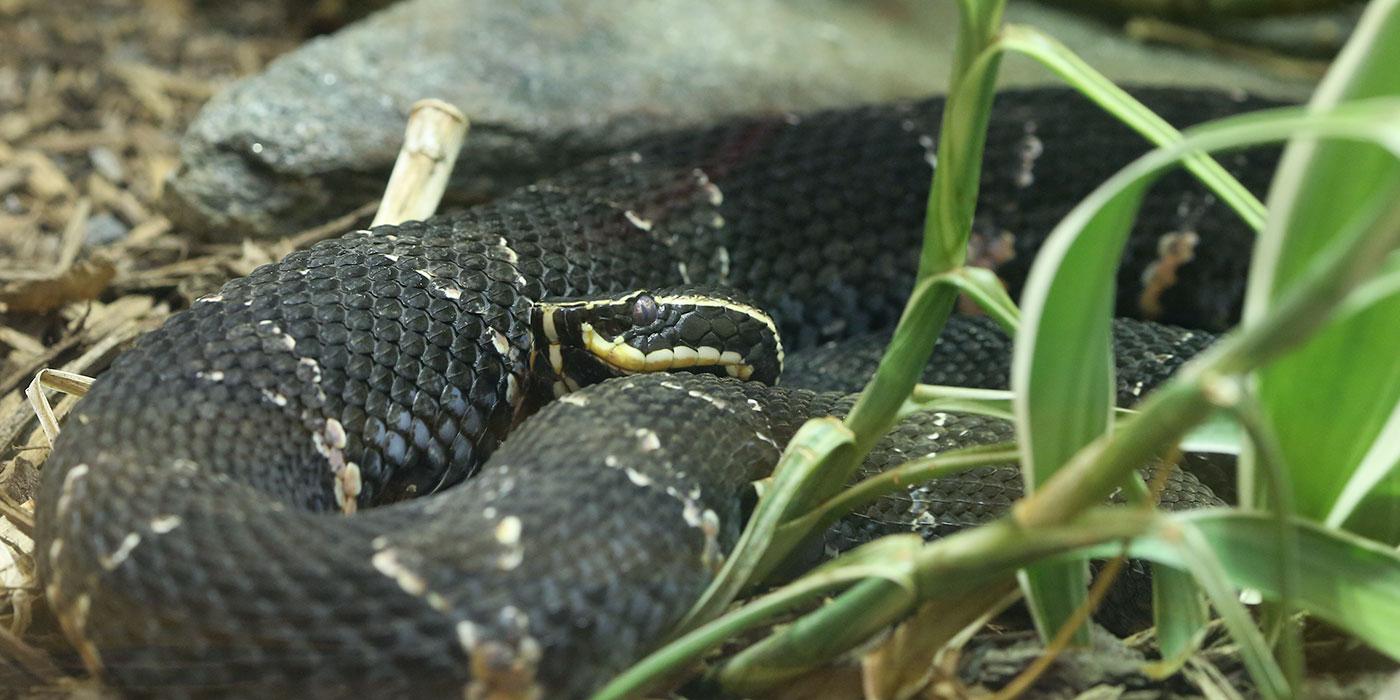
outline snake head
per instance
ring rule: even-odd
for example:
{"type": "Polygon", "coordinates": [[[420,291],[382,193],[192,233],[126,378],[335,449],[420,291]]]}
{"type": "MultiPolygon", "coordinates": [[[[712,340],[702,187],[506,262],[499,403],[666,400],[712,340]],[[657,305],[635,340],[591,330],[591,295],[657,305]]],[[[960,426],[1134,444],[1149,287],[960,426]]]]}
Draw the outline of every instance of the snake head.
{"type": "Polygon", "coordinates": [[[775,323],[769,315],[732,290],[693,285],[560,300],[548,300],[536,303],[532,318],[535,345],[533,371],[552,380],[556,396],[611,377],[658,371],[700,372],[774,384],[780,374],[784,355],[775,323]]]}

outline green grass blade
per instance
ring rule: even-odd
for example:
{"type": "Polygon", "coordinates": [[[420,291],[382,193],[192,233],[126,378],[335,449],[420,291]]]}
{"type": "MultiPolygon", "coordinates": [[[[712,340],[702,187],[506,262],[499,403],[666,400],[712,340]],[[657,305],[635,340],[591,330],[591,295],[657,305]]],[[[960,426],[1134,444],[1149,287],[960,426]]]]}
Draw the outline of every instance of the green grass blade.
{"type": "MultiPolygon", "coordinates": [[[[1149,530],[1158,522],[1153,514],[1134,509],[1104,509],[1093,510],[1071,524],[1029,532],[1006,519],[955,534],[910,550],[895,551],[898,562],[882,561],[865,551],[890,538],[878,539],[818,569],[812,576],[823,574],[830,566],[832,572],[869,568],[873,577],[843,592],[834,605],[827,605],[738,654],[725,665],[724,676],[745,694],[792,677],[801,669],[820,664],[864,642],[904,616],[918,601],[961,595],[1006,580],[1015,568],[1047,556],[1058,555],[1090,545],[1132,537],[1149,530]],[[907,564],[909,579],[901,579],[895,564],[907,564]],[[851,566],[841,563],[851,554],[859,557],[851,566]],[[910,579],[915,585],[916,597],[906,588],[910,579]]],[[[792,585],[806,585],[807,576],[792,585]]]]}
{"type": "MultiPolygon", "coordinates": [[[[940,126],[937,160],[929,190],[923,240],[916,283],[891,340],[876,371],[843,421],[854,437],[854,447],[828,462],[822,484],[799,493],[787,513],[799,514],[837,491],[878,438],[891,427],[927,362],[936,339],[950,312],[959,284],[985,303],[1004,325],[1015,325],[1015,306],[988,286],[984,275],[962,272],[977,197],[982,154],[995,84],[997,58],[981,61],[1000,26],[1005,0],[961,0],[959,7],[959,30],[949,91],[940,126]]],[[[771,556],[762,563],[772,566],[771,556]]]]}
{"type": "MultiPolygon", "coordinates": [[[[1299,518],[1291,522],[1297,540],[1301,574],[1295,600],[1299,606],[1358,637],[1398,661],[1400,656],[1400,551],[1340,530],[1331,530],[1299,518]]],[[[1279,542],[1274,521],[1270,514],[1217,509],[1170,515],[1169,519],[1192,527],[1205,539],[1234,588],[1258,589],[1269,600],[1279,596],[1275,572],[1279,542]]],[[[1130,546],[1131,555],[1182,569],[1189,568],[1170,532],[1136,539],[1130,546]]],[[[1116,547],[1103,547],[1101,554],[1117,553],[1116,547]]]]}
{"type": "Polygon", "coordinates": [[[1348,320],[1351,316],[1365,312],[1378,303],[1388,302],[1400,297],[1400,250],[1391,254],[1382,270],[1375,277],[1356,288],[1343,305],[1337,309],[1336,317],[1338,321],[1348,320]]]}
{"type": "MultiPolygon", "coordinates": [[[[1182,134],[1055,39],[1032,27],[1010,24],[1003,28],[999,43],[1005,49],[1015,51],[1034,59],[1154,144],[1160,146],[1181,142],[1182,134]]],[[[1203,153],[1185,158],[1184,165],[1209,187],[1256,232],[1264,226],[1265,209],[1259,200],[1213,159],[1203,153]]]]}
{"type": "MultiPolygon", "coordinates": [[[[893,423],[902,405],[911,393],[931,355],[937,335],[950,313],[956,290],[941,276],[935,276],[917,284],[875,372],[844,421],[856,438],[855,458],[863,457],[893,423]]],[[[854,471],[856,463],[845,464],[845,476],[854,471]]]]}
{"type": "Polygon", "coordinates": [[[1010,420],[1014,418],[1012,410],[1012,395],[1010,391],[993,389],[981,389],[921,384],[916,386],[910,397],[900,411],[898,418],[902,419],[914,413],[935,411],[971,413],[1010,420]]]}
{"type": "MultiPolygon", "coordinates": [[[[1382,481],[1400,471],[1400,404],[1396,405],[1388,417],[1371,447],[1358,463],[1352,477],[1343,488],[1327,517],[1326,522],[1329,526],[1340,527],[1352,516],[1368,494],[1382,496],[1375,490],[1382,481]]],[[[1396,522],[1391,515],[1391,524],[1377,523],[1357,524],[1353,526],[1375,536],[1376,532],[1393,532],[1396,522]]],[[[1395,543],[1392,533],[1379,536],[1383,541],[1395,543]]]]}
{"type": "Polygon", "coordinates": [[[1356,508],[1352,517],[1372,524],[1388,524],[1389,530],[1383,529],[1370,538],[1377,541],[1388,543],[1400,542],[1400,469],[1393,469],[1378,482],[1356,508]]]}
{"type": "MultiPolygon", "coordinates": [[[[936,411],[970,413],[1014,421],[1013,394],[1010,390],[982,389],[921,384],[916,386],[910,398],[901,409],[897,417],[900,420],[914,413],[936,411]]],[[[1180,441],[1182,451],[1232,455],[1241,454],[1245,436],[1239,425],[1226,414],[1214,413],[1190,430],[1180,441]]],[[[1114,409],[1115,429],[1139,413],[1133,409],[1118,407],[1114,409]]]]}
{"type": "Polygon", "coordinates": [[[794,435],[775,470],[773,485],[760,501],[739,539],[717,576],[677,627],[682,632],[714,617],[734,600],[740,591],[761,573],[762,568],[782,560],[787,551],[773,551],[775,547],[781,550],[796,542],[775,541],[774,534],[802,497],[804,491],[810,489],[818,478],[818,472],[841,452],[852,449],[853,438],[837,418],[810,420],[794,435]]]}
{"type": "Polygon", "coordinates": [[[961,267],[964,261],[979,190],[982,159],[999,61],[999,52],[989,52],[1000,26],[1005,0],[960,0],[958,32],[948,90],[937,141],[936,166],[927,201],[924,238],[918,271],[919,281],[961,267]]]}
{"type": "Polygon", "coordinates": [[[1183,451],[1233,455],[1237,456],[1242,453],[1246,438],[1242,429],[1237,422],[1230,418],[1228,414],[1217,412],[1210,415],[1181,439],[1180,447],[1183,451]]]}
{"type": "MultiPolygon", "coordinates": [[[[1339,498],[1382,436],[1382,431],[1400,403],[1400,368],[1395,349],[1400,346],[1400,298],[1390,298],[1323,330],[1297,351],[1257,373],[1258,394],[1288,463],[1293,466],[1297,511],[1307,517],[1344,521],[1347,509],[1337,510],[1339,498]],[[1326,406],[1326,420],[1319,420],[1318,409],[1326,406]]],[[[1314,258],[1345,232],[1338,226],[1339,214],[1363,210],[1387,197],[1393,207],[1400,189],[1400,165],[1384,145],[1356,142],[1325,142],[1298,140],[1287,149],[1270,197],[1277,204],[1256,249],[1247,296],[1245,323],[1258,321],[1297,281],[1314,258]]],[[[1370,5],[1352,38],[1316,94],[1310,108],[1321,110],[1351,99],[1400,94],[1400,1],[1378,0],[1370,5]]],[[[1248,456],[1242,466],[1242,495],[1247,498],[1259,495],[1248,456]]],[[[1368,467],[1367,478],[1374,485],[1383,467],[1368,467]]],[[[1364,531],[1387,524],[1348,521],[1364,531]]],[[[1356,486],[1347,497],[1353,507],[1364,491],[1356,486]]]]}
{"type": "Polygon", "coordinates": [[[887,494],[906,490],[910,485],[950,476],[980,467],[1014,463],[1018,457],[1014,445],[1004,444],[972,446],[912,460],[874,475],[841,492],[797,519],[783,523],[777,539],[797,539],[826,528],[841,517],[887,494]]]}
{"type": "Polygon", "coordinates": [[[731,637],[769,622],[774,617],[832,591],[839,590],[863,579],[883,577],[906,585],[894,585],[892,590],[908,592],[910,552],[923,544],[919,537],[913,534],[887,537],[864,546],[867,552],[850,566],[833,562],[792,583],[765,595],[700,626],[652,653],[619,675],[591,696],[593,700],[618,700],[635,697],[669,675],[674,674],[697,661],[703,654],[731,637]]]}
{"type": "MultiPolygon", "coordinates": [[[[1324,130],[1383,143],[1390,135],[1392,117],[1380,116],[1395,107],[1389,103],[1364,118],[1372,105],[1352,107],[1327,115],[1279,117],[1287,111],[1233,118],[1196,131],[1187,141],[1141,158],[1094,192],[1065,218],[1045,243],[1029,274],[1022,300],[1022,325],[1013,354],[1012,383],[1023,467],[1031,488],[1047,479],[1061,465],[1104,432],[1112,405],[1110,339],[1113,285],[1119,257],[1145,187],[1170,163],[1198,149],[1248,143],[1288,135],[1291,129],[1324,130]]],[[[1059,626],[1082,591],[1073,568],[1058,569],[1054,580],[1042,580],[1036,571],[1027,577],[1027,594],[1042,631],[1059,626]]],[[[1247,365],[1266,356],[1263,352],[1254,360],[1231,358],[1247,365]]],[[[1245,344],[1241,352],[1252,353],[1258,348],[1245,344]]],[[[1354,233],[1369,229],[1359,224],[1349,229],[1354,233]]]]}
{"type": "Polygon", "coordinates": [[[1003,283],[993,270],[981,267],[961,267],[944,276],[947,281],[972,300],[1005,330],[1010,335],[1014,336],[1019,325],[1019,312],[1014,301],[1009,296],[1003,283]]]}
{"type": "MultiPolygon", "coordinates": [[[[1018,572],[1017,577],[1028,605],[1031,609],[1035,626],[1042,640],[1048,643],[1084,603],[1090,581],[1088,563],[1081,561],[1062,562],[1033,564],[1018,572]]],[[[1088,627],[1081,625],[1076,628],[1072,638],[1074,644],[1087,646],[1090,641],[1088,627]]]]}
{"type": "Polygon", "coordinates": [[[1185,662],[1198,646],[1209,618],[1208,610],[1203,599],[1201,590],[1189,574],[1180,570],[1157,564],[1152,564],[1154,625],[1164,665],[1156,670],[1162,676],[1170,675],[1185,662]]]}
{"type": "Polygon", "coordinates": [[[1256,685],[1258,693],[1265,698],[1292,698],[1286,676],[1273,657],[1269,646],[1248,612],[1238,600],[1237,592],[1218,556],[1215,544],[1189,524],[1180,524],[1165,538],[1172,542],[1185,566],[1211,601],[1238,647],[1240,656],[1256,685]]]}
{"type": "Polygon", "coordinates": [[[885,579],[869,579],[854,586],[818,610],[799,619],[781,631],[737,654],[725,663],[720,675],[721,682],[730,692],[745,695],[778,685],[830,660],[869,638],[876,630],[905,616],[917,603],[912,592],[885,579]],[[873,620],[880,620],[878,624],[869,624],[873,620]]]}
{"type": "Polygon", "coordinates": [[[1267,610],[1266,628],[1275,645],[1291,686],[1300,687],[1303,674],[1302,642],[1298,628],[1289,622],[1295,603],[1293,597],[1298,588],[1299,568],[1298,543],[1290,523],[1294,518],[1291,472],[1280,449],[1277,437],[1263,417],[1261,408],[1255,397],[1244,390],[1242,382],[1237,382],[1239,396],[1229,405],[1229,411],[1248,434],[1250,451],[1257,456],[1258,473],[1265,477],[1264,488],[1274,506],[1268,510],[1274,519],[1278,557],[1275,562],[1276,589],[1279,594],[1272,609],[1267,610]]]}
{"type": "MultiPolygon", "coordinates": [[[[1184,366],[1175,377],[1149,395],[1137,407],[1140,417],[1079,453],[1050,480],[1014,508],[1014,518],[1029,528],[1061,523],[1102,500],[1138,466],[1175,445],[1192,427],[1210,413],[1220,391],[1238,392],[1235,378],[1290,352],[1327,323],[1352,292],[1383,269],[1389,252],[1400,246],[1400,208],[1375,206],[1348,214],[1343,226],[1348,233],[1326,250],[1272,313],[1258,322],[1222,337],[1213,347],[1184,366]]],[[[1223,120],[1188,136],[1188,144],[1145,156],[1090,195],[1052,235],[1076,236],[1079,227],[1072,220],[1091,216],[1098,199],[1112,199],[1137,180],[1155,175],[1178,152],[1190,146],[1205,149],[1261,143],[1303,133],[1323,137],[1367,140],[1400,150],[1400,139],[1393,138],[1400,123],[1400,102],[1392,98],[1343,105],[1328,113],[1303,115],[1293,110],[1279,110],[1223,120]]]]}

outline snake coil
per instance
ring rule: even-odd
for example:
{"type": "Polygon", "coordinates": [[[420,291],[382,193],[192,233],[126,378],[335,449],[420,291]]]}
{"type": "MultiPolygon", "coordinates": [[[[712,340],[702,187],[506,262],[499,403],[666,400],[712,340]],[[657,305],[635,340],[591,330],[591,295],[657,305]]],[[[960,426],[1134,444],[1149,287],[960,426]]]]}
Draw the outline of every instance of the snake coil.
{"type": "MultiPolygon", "coordinates": [[[[292,254],[198,301],[119,357],[76,408],[45,467],[37,515],[38,564],[47,596],[87,668],[125,692],[170,695],[399,695],[411,693],[562,697],[583,695],[658,643],[704,586],[740,531],[745,486],[770,468],[793,428],[808,416],[843,410],[837,394],[768,387],[713,376],[643,375],[610,381],[553,402],[505,437],[530,409],[532,311],[541,300],[701,283],[743,290],[774,317],[786,348],[795,352],[891,326],[912,278],[941,100],[801,115],[753,118],[659,137],[460,214],[351,234],[292,254]]],[[[1072,203],[1142,150],[1143,143],[1087,102],[1061,90],[1003,94],[993,111],[973,253],[1018,290],[1036,247],[1072,203]]],[[[1210,329],[1226,327],[1238,311],[1250,241],[1233,216],[1189,178],[1168,176],[1147,200],[1119,277],[1119,312],[1210,329]],[[1188,233],[1201,242],[1162,285],[1159,247],[1188,233]]],[[[958,523],[942,507],[985,519],[1015,494],[1005,472],[973,472],[909,494],[904,505],[868,513],[841,532],[853,536],[903,520],[902,528],[958,523]]],[[[944,450],[1006,432],[990,419],[936,413],[887,437],[868,467],[889,462],[899,449],[944,450]]],[[[994,385],[1005,377],[997,355],[1005,344],[983,323],[958,321],[942,343],[943,371],[959,383],[994,385]]],[[[1174,124],[1190,123],[1251,107],[1219,93],[1161,89],[1139,95],[1174,124]]],[[[1257,191],[1272,168],[1273,155],[1227,162],[1257,191]]],[[[1172,487],[1183,503],[1208,502],[1209,493],[1188,479],[1172,487]]],[[[1153,339],[1165,360],[1144,370],[1170,369],[1183,346],[1153,339]]]]}

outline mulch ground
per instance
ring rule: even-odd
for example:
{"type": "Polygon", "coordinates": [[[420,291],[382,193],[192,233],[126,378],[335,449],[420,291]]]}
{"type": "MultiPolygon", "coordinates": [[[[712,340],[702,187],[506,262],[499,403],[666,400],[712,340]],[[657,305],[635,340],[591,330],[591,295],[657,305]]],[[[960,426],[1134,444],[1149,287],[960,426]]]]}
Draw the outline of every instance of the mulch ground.
{"type": "MultiPolygon", "coordinates": [[[[360,222],[343,220],[284,240],[202,246],[162,215],[161,200],[166,181],[178,167],[178,139],[203,102],[229,82],[262,69],[267,62],[318,33],[330,31],[386,2],[339,0],[300,3],[169,0],[0,0],[0,693],[94,691],[64,678],[73,658],[46,609],[35,581],[32,555],[32,493],[49,444],[24,393],[42,367],[91,376],[100,372],[127,342],[228,279],[280,258],[298,245],[339,233],[360,222]]],[[[60,419],[77,398],[48,389],[43,392],[60,419]]]]}

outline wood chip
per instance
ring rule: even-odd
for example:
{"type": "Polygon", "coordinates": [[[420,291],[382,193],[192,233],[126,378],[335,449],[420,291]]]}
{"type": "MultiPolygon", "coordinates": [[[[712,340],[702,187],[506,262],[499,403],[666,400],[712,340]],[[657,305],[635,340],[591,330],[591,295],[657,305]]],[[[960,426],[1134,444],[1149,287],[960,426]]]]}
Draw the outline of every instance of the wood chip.
{"type": "Polygon", "coordinates": [[[176,105],[166,93],[161,79],[157,72],[144,65],[132,63],[122,63],[111,67],[111,73],[127,84],[131,95],[153,116],[162,121],[167,121],[173,118],[177,111],[176,105]]]}
{"type": "Polygon", "coordinates": [[[97,205],[115,211],[128,223],[134,225],[151,219],[151,211],[144,205],[129,191],[118,187],[97,173],[92,173],[86,181],[87,191],[97,205]]]}
{"type": "Polygon", "coordinates": [[[74,302],[94,300],[106,289],[117,272],[111,262],[102,258],[96,258],[72,266],[59,276],[47,279],[23,280],[0,287],[0,310],[11,312],[44,313],[74,302]]]}
{"type": "MultiPolygon", "coordinates": [[[[0,393],[8,394],[26,384],[33,374],[59,356],[78,346],[100,346],[111,336],[117,335],[129,328],[139,326],[143,320],[164,318],[166,312],[150,296],[128,295],[104,307],[103,312],[88,319],[81,330],[68,336],[47,348],[44,353],[17,364],[11,372],[0,379],[0,393]]],[[[14,436],[0,428],[0,445],[9,444],[14,436]]],[[[0,402],[0,426],[5,424],[5,403],[0,402]]],[[[76,372],[85,372],[88,368],[65,365],[63,369],[76,372]]],[[[22,405],[24,399],[20,399],[15,403],[22,405]]],[[[13,398],[7,396],[5,402],[13,398]]]]}
{"type": "Polygon", "coordinates": [[[29,626],[34,600],[32,593],[39,589],[36,570],[32,555],[34,548],[31,533],[0,512],[0,589],[10,592],[11,617],[9,631],[21,635],[29,626]]]}
{"type": "Polygon", "coordinates": [[[0,168],[0,195],[7,194],[18,186],[26,181],[27,177],[26,171],[17,166],[8,166],[10,167],[0,168]]]}
{"type": "Polygon", "coordinates": [[[76,189],[62,170],[46,155],[40,151],[26,150],[17,154],[16,161],[27,170],[26,181],[28,191],[40,199],[47,200],[76,197],[76,189]]]}
{"type": "Polygon", "coordinates": [[[16,329],[6,326],[0,326],[0,342],[9,346],[19,353],[33,355],[37,355],[45,351],[45,346],[37,339],[16,329]]]}
{"type": "Polygon", "coordinates": [[[147,244],[171,230],[171,222],[163,216],[156,216],[134,225],[125,238],[115,244],[119,249],[131,249],[138,248],[147,244]]]}
{"type": "Polygon", "coordinates": [[[21,532],[32,538],[34,529],[34,517],[32,511],[32,501],[30,501],[31,507],[28,509],[12,502],[0,492],[0,515],[21,532]]]}
{"type": "Polygon", "coordinates": [[[86,151],[95,147],[104,147],[112,149],[120,149],[126,144],[127,138],[119,132],[103,129],[75,131],[57,129],[35,136],[26,143],[27,147],[51,153],[76,153],[86,151]]]}

